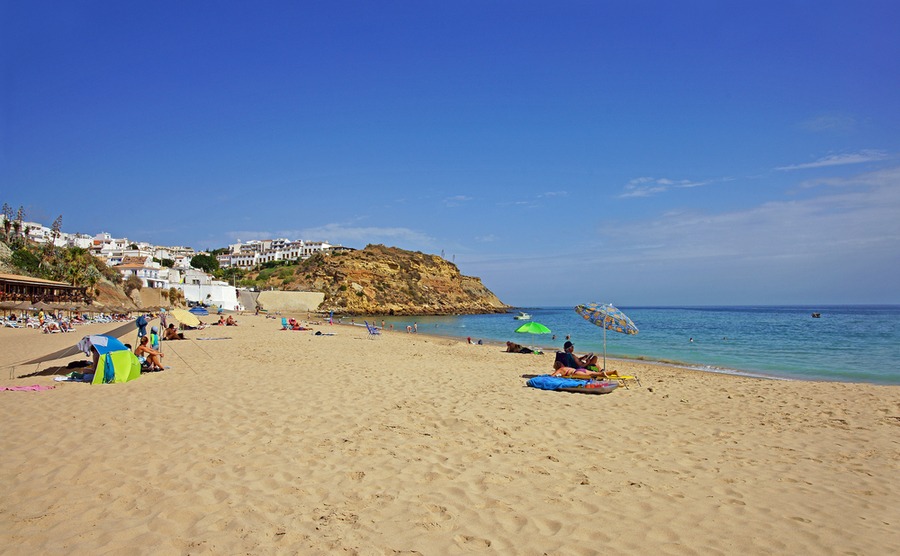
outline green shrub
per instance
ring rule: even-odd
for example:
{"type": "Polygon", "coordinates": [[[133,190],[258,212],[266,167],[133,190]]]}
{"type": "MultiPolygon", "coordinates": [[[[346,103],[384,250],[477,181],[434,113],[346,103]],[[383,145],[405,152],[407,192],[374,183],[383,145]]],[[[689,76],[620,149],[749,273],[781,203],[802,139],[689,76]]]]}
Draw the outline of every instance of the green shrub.
{"type": "Polygon", "coordinates": [[[11,256],[11,263],[18,268],[24,270],[30,274],[38,271],[40,264],[40,259],[33,253],[25,249],[16,249],[11,256]]]}

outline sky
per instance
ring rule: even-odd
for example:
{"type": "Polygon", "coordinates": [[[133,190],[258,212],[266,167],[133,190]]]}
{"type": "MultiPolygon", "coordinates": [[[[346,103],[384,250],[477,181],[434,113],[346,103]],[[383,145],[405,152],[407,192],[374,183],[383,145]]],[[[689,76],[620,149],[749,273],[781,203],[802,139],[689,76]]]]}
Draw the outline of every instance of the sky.
{"type": "Polygon", "coordinates": [[[594,301],[625,305],[900,304],[900,3],[889,1],[519,1],[141,2],[99,1],[56,2],[0,0],[0,202],[25,209],[25,220],[49,225],[61,214],[64,232],[100,233],[158,244],[214,249],[239,241],[272,238],[324,241],[356,248],[375,243],[444,256],[467,275],[477,276],[505,303],[518,306],[568,305],[594,301]]]}

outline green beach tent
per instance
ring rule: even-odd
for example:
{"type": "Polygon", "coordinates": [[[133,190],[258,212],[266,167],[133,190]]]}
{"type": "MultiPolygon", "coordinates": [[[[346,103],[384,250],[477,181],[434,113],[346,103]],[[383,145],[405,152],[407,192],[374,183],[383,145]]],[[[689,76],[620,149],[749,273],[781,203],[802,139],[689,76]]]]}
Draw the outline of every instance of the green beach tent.
{"type": "Polygon", "coordinates": [[[96,350],[99,356],[92,384],[117,383],[124,383],[139,377],[141,372],[140,362],[134,354],[117,339],[107,335],[93,335],[85,337],[79,345],[86,351],[91,347],[96,350]]]}
{"type": "Polygon", "coordinates": [[[115,383],[121,383],[130,381],[139,377],[141,373],[141,366],[139,360],[130,350],[112,352],[100,357],[97,369],[91,384],[115,383]]]}

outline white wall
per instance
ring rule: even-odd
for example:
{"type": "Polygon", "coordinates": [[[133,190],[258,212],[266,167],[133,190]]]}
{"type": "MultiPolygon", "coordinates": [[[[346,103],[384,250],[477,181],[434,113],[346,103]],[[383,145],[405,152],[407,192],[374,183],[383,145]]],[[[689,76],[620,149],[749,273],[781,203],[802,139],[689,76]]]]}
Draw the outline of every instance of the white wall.
{"type": "Polygon", "coordinates": [[[210,285],[180,284],[174,284],[171,286],[183,291],[186,300],[208,304],[214,304],[227,310],[237,310],[238,304],[235,288],[229,284],[217,283],[210,285]]]}

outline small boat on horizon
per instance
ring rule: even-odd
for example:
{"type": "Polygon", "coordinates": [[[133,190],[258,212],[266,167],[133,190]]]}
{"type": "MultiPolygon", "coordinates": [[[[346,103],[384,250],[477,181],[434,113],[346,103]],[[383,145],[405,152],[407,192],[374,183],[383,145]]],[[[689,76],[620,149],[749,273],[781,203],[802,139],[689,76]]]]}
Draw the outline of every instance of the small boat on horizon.
{"type": "Polygon", "coordinates": [[[532,318],[531,315],[525,312],[520,312],[513,318],[516,320],[529,320],[532,318]]]}
{"type": "Polygon", "coordinates": [[[811,316],[813,317],[811,318],[820,318],[821,316],[821,314],[817,312],[813,312],[811,316]]]}

